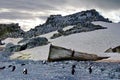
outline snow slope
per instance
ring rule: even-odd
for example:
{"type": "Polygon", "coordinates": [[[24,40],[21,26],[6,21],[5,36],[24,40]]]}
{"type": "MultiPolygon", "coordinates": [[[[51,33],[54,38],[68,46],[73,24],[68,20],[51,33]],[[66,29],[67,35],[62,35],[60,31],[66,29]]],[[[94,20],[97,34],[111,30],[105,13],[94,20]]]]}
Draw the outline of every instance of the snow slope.
{"type": "MultiPolygon", "coordinates": [[[[63,36],[56,39],[50,39],[50,36],[52,36],[54,32],[49,33],[44,35],[41,35],[47,37],[51,43],[55,45],[64,47],[69,49],[73,49],[79,51],[95,54],[97,54],[103,56],[109,56],[113,57],[109,59],[119,60],[120,56],[119,54],[115,53],[110,53],[108,54],[103,52],[107,49],[111,47],[115,47],[119,45],[120,45],[120,35],[119,37],[120,31],[119,32],[120,28],[120,24],[116,23],[112,23],[100,22],[93,22],[94,24],[98,24],[108,28],[108,29],[97,30],[95,31],[88,32],[84,32],[76,34],[74,34],[67,36],[63,36]],[[118,58],[115,58],[116,57],[118,58]]],[[[31,49],[25,50],[20,52],[16,52],[15,54],[11,56],[11,58],[15,58],[19,56],[17,55],[18,53],[20,57],[20,54],[29,54],[32,56],[27,58],[29,59],[38,60],[48,59],[47,58],[47,56],[49,52],[49,45],[47,45],[45,46],[38,47],[31,49]]]]}
{"type": "Polygon", "coordinates": [[[6,45],[6,44],[11,43],[15,44],[16,46],[21,39],[22,41],[22,38],[8,38],[4,40],[1,42],[5,43],[5,45],[0,46],[3,47],[7,46],[6,45]]]}

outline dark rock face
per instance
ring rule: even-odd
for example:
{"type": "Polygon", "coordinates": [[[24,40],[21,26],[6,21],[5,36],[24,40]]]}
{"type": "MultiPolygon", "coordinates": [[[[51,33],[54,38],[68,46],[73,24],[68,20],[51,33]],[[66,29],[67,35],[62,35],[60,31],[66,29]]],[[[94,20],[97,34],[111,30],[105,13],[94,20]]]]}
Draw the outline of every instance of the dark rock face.
{"type": "Polygon", "coordinates": [[[84,32],[92,31],[100,29],[106,29],[106,27],[103,27],[99,25],[95,25],[91,23],[81,23],[83,24],[78,24],[74,26],[72,26],[74,27],[65,31],[60,31],[62,32],[58,31],[59,32],[52,35],[54,36],[51,36],[51,39],[53,39],[57,38],[61,36],[65,36],[77,33],[84,32]]]}
{"type": "Polygon", "coordinates": [[[5,48],[4,51],[7,52],[14,52],[21,51],[21,46],[19,45],[15,45],[11,43],[8,43],[5,48]]]}
{"type": "Polygon", "coordinates": [[[90,23],[93,21],[99,21],[112,22],[110,21],[99,14],[96,10],[93,9],[91,10],[84,11],[69,15],[65,16],[57,15],[52,15],[49,17],[48,18],[46,22],[47,23],[45,23],[42,25],[37,26],[33,29],[29,30],[31,31],[26,32],[25,36],[23,37],[31,37],[47,33],[61,29],[68,26],[80,24],[84,24],[89,22],[90,23]]]}
{"type": "Polygon", "coordinates": [[[18,42],[18,44],[23,43],[25,43],[29,41],[29,38],[24,38],[18,42]]]}
{"type": "Polygon", "coordinates": [[[10,24],[0,24],[0,39],[4,39],[5,38],[10,37],[14,38],[23,37],[23,36],[25,32],[22,30],[20,28],[19,24],[15,24],[14,23],[10,24]]]}
{"type": "Polygon", "coordinates": [[[118,46],[114,48],[110,48],[105,51],[107,53],[111,52],[115,52],[120,53],[120,46],[118,46]]]}
{"type": "Polygon", "coordinates": [[[35,46],[40,46],[48,44],[48,39],[44,37],[36,37],[38,38],[33,38],[28,41],[28,42],[23,45],[23,47],[27,47],[27,49],[37,47],[35,46]]]}

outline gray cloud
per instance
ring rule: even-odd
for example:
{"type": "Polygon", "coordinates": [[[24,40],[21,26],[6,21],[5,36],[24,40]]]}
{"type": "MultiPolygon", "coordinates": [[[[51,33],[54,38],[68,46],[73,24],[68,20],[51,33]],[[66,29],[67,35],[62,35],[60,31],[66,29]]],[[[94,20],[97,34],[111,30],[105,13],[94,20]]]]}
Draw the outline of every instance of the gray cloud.
{"type": "Polygon", "coordinates": [[[68,0],[68,3],[72,6],[78,7],[81,8],[79,7],[93,8],[99,8],[105,10],[111,10],[116,9],[120,9],[120,0],[68,0]]]}
{"type": "MultiPolygon", "coordinates": [[[[34,13],[37,11],[38,13],[38,11],[41,12],[45,12],[50,13],[47,11],[59,11],[57,10],[61,11],[60,10],[62,11],[62,9],[66,9],[67,6],[67,9],[71,9],[71,7],[74,7],[74,9],[76,8],[80,9],[82,8],[89,9],[94,8],[101,9],[105,11],[112,10],[116,10],[120,9],[120,0],[0,0],[0,8],[10,9],[17,10],[30,11],[34,13]]],[[[16,12],[12,12],[10,13],[14,13],[16,12]]],[[[24,13],[23,15],[25,15],[24,13]]]]}
{"type": "Polygon", "coordinates": [[[47,16],[40,16],[39,18],[43,20],[45,20],[49,17],[47,16]]]}
{"type": "Polygon", "coordinates": [[[10,20],[19,19],[30,19],[35,17],[31,16],[31,14],[26,13],[14,12],[3,12],[1,13],[0,14],[0,19],[12,19],[10,20]]]}
{"type": "Polygon", "coordinates": [[[43,9],[48,10],[54,10],[58,8],[56,7],[64,7],[64,5],[72,6],[77,7],[95,7],[93,8],[97,7],[105,9],[120,9],[120,0],[8,0],[10,1],[6,0],[0,0],[0,8],[10,8],[15,9],[30,10],[45,10],[43,9]]]}
{"type": "Polygon", "coordinates": [[[41,10],[56,10],[56,6],[59,5],[63,4],[67,1],[63,0],[9,0],[11,1],[5,0],[0,0],[0,8],[16,9],[25,10],[38,10],[36,11],[41,10]]]}
{"type": "MultiPolygon", "coordinates": [[[[56,14],[55,11],[58,11],[58,14],[62,14],[66,13],[64,14],[74,13],[74,11],[81,11],[83,9],[92,9],[92,8],[96,9],[101,12],[105,16],[109,18],[114,18],[111,20],[114,20],[119,21],[120,19],[120,13],[119,15],[120,11],[120,0],[0,0],[0,19],[6,19],[10,20],[19,19],[21,20],[26,19],[36,19],[36,18],[41,20],[45,20],[47,17],[49,15],[53,13],[54,14],[56,14]],[[1,12],[1,9],[7,9],[11,11],[7,11],[1,12]],[[111,12],[113,12],[112,15],[111,17],[111,12]]],[[[33,23],[34,25],[34,22],[33,23]]]]}

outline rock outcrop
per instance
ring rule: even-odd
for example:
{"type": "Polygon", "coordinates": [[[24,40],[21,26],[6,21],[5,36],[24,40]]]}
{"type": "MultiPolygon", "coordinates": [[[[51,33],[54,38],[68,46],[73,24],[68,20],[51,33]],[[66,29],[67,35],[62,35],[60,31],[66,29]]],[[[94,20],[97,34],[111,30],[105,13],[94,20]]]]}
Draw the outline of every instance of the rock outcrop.
{"type": "Polygon", "coordinates": [[[83,24],[78,24],[74,26],[72,27],[74,28],[71,28],[65,31],[61,29],[62,30],[58,30],[58,33],[53,34],[53,36],[51,36],[51,39],[53,39],[57,38],[61,36],[65,36],[77,33],[84,32],[92,31],[100,29],[106,29],[106,27],[103,27],[99,25],[95,25],[91,23],[81,23],[83,24]]]}
{"type": "Polygon", "coordinates": [[[72,50],[57,46],[51,45],[50,48],[48,59],[48,61],[51,61],[49,62],[54,61],[58,61],[67,60],[71,60],[84,61],[94,61],[109,58],[107,57],[101,57],[94,54],[90,54],[82,52],[80,52],[72,50]]]}
{"type": "Polygon", "coordinates": [[[47,23],[45,23],[41,25],[36,26],[35,28],[30,30],[31,31],[26,32],[25,36],[24,36],[25,38],[29,37],[33,37],[34,35],[34,37],[40,35],[54,31],[59,30],[65,27],[73,25],[81,24],[81,25],[83,24],[90,23],[94,21],[99,21],[110,22],[112,21],[110,21],[99,14],[96,10],[93,9],[91,10],[84,11],[69,15],[65,16],[57,15],[52,15],[49,17],[48,18],[46,22],[47,23]]]}
{"type": "Polygon", "coordinates": [[[24,49],[26,46],[26,49],[33,48],[39,46],[45,45],[49,43],[47,38],[43,37],[35,37],[37,38],[33,38],[29,40],[23,45],[22,46],[24,49]]]}
{"type": "Polygon", "coordinates": [[[15,45],[11,43],[8,43],[5,48],[4,51],[5,52],[14,52],[21,51],[21,45],[15,45]]]}
{"type": "Polygon", "coordinates": [[[14,38],[23,37],[23,35],[26,33],[20,28],[19,24],[15,24],[14,23],[10,24],[0,24],[0,39],[4,39],[8,37],[14,38]]]}
{"type": "Polygon", "coordinates": [[[69,15],[65,16],[59,15],[50,15],[44,24],[36,26],[35,28],[28,31],[29,32],[23,32],[25,31],[21,30],[19,24],[13,24],[15,23],[9,24],[0,24],[0,38],[4,39],[5,38],[9,37],[16,38],[20,37],[29,38],[35,37],[39,35],[40,35],[54,31],[62,29],[65,27],[70,26],[76,25],[80,24],[83,25],[87,23],[90,23],[94,21],[99,21],[110,22],[112,21],[110,21],[99,14],[100,13],[95,10],[94,9],[90,10],[84,11],[69,15]]]}
{"type": "Polygon", "coordinates": [[[5,48],[4,51],[5,52],[16,52],[21,51],[27,49],[33,48],[39,46],[45,45],[49,43],[47,38],[43,37],[36,37],[38,38],[34,38],[27,40],[29,41],[25,41],[27,42],[22,45],[15,45],[11,43],[8,43],[5,48]]]}

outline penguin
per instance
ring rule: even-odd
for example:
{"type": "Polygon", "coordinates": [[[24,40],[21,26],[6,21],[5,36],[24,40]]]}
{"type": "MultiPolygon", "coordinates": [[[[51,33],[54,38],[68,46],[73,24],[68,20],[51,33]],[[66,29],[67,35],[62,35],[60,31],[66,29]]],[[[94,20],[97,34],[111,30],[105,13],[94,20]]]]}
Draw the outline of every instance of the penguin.
{"type": "Polygon", "coordinates": [[[75,51],[73,49],[72,52],[71,57],[74,57],[75,51]]]}
{"type": "Polygon", "coordinates": [[[24,63],[20,65],[22,66],[26,65],[24,64],[24,63]]]}
{"type": "Polygon", "coordinates": [[[0,45],[4,45],[6,43],[2,43],[2,40],[0,40],[0,45]]]}
{"type": "Polygon", "coordinates": [[[72,69],[71,74],[74,75],[75,71],[75,67],[77,66],[73,65],[72,64],[72,69]]]}
{"type": "Polygon", "coordinates": [[[6,69],[5,68],[5,66],[1,67],[0,66],[0,70],[6,69]]]}
{"type": "Polygon", "coordinates": [[[91,65],[88,69],[90,74],[92,73],[92,68],[91,65]]]}
{"type": "Polygon", "coordinates": [[[12,72],[15,71],[16,67],[14,66],[12,66],[12,72]]]}
{"type": "Polygon", "coordinates": [[[8,68],[12,67],[12,65],[9,65],[8,68]]]}
{"type": "Polygon", "coordinates": [[[48,63],[44,60],[41,62],[44,64],[48,63]]]}
{"type": "Polygon", "coordinates": [[[28,72],[26,68],[23,69],[23,74],[28,74],[28,72]]]}

